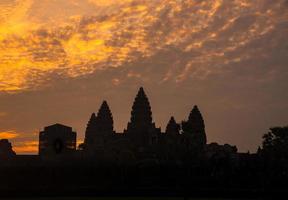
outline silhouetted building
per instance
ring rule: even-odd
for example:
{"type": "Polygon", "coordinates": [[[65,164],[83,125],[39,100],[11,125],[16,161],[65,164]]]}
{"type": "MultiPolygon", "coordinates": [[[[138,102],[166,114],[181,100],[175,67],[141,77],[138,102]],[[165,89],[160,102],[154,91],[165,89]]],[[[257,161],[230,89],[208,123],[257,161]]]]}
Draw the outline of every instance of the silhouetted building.
{"type": "MultiPolygon", "coordinates": [[[[188,120],[178,124],[172,116],[168,123],[165,132],[162,133],[160,128],[156,128],[155,124],[152,117],[152,112],[149,100],[142,86],[136,96],[132,108],[130,121],[123,133],[115,133],[114,126],[113,116],[107,102],[104,100],[96,115],[95,113],[92,114],[87,124],[85,135],[84,143],[80,145],[79,150],[77,155],[82,155],[87,158],[96,160],[100,162],[105,160],[105,162],[109,160],[114,162],[118,159],[122,164],[124,156],[129,162],[135,159],[138,161],[145,159],[169,160],[174,159],[179,160],[184,159],[189,160],[203,150],[206,144],[206,137],[204,121],[202,116],[197,106],[194,106],[189,116],[188,120]]],[[[72,133],[72,128],[57,124],[49,127],[46,127],[44,131],[40,133],[39,155],[52,155],[65,153],[76,149],[76,133],[72,133]]]]}
{"type": "Polygon", "coordinates": [[[95,145],[95,138],[96,140],[98,139],[94,137],[96,136],[97,122],[95,121],[97,121],[95,113],[92,113],[92,114],[87,124],[85,135],[85,138],[84,143],[82,148],[84,149],[82,150],[87,150],[95,145]]]}
{"type": "Polygon", "coordinates": [[[235,191],[240,194],[246,191],[249,196],[256,194],[260,191],[271,191],[271,188],[278,192],[287,188],[288,180],[288,163],[287,159],[288,127],[274,127],[263,138],[263,148],[259,149],[257,154],[244,153],[238,153],[236,147],[228,144],[220,145],[216,143],[207,144],[204,120],[197,106],[193,108],[187,121],[179,123],[171,116],[164,133],[153,122],[151,107],[143,88],[140,88],[133,104],[130,121],[124,133],[115,133],[113,125],[113,117],[107,102],[103,102],[97,114],[93,113],[87,125],[84,142],[76,151],[76,133],[69,127],[59,124],[45,127],[39,136],[39,155],[26,155],[16,156],[8,140],[0,140],[0,159],[6,162],[0,162],[0,179],[0,189],[7,191],[8,196],[18,192],[22,188],[24,192],[31,193],[31,187],[40,194],[45,191],[51,196],[51,191],[58,195],[63,191],[66,195],[81,194],[96,195],[118,191],[122,194],[137,192],[141,194],[158,194],[162,191],[166,194],[183,195],[195,194],[198,190],[201,194],[215,193],[233,195],[235,191]],[[12,187],[16,192],[10,191],[12,187]],[[20,185],[25,179],[25,184],[20,185]]]}
{"type": "Polygon", "coordinates": [[[170,146],[167,148],[171,148],[171,146],[179,145],[180,141],[181,141],[182,135],[180,135],[181,128],[180,124],[179,124],[176,122],[174,117],[171,117],[166,127],[165,132],[166,133],[161,134],[161,143],[170,146]]]}
{"type": "Polygon", "coordinates": [[[113,128],[113,117],[109,107],[106,101],[103,102],[96,116],[93,112],[91,116],[86,128],[84,144],[80,146],[85,155],[92,155],[99,159],[101,157],[105,154],[115,155],[113,159],[119,159],[124,153],[126,156],[128,151],[131,156],[132,154],[139,159],[155,157],[168,159],[171,154],[174,159],[179,155],[188,155],[199,150],[203,150],[206,144],[206,137],[204,121],[202,116],[197,106],[194,107],[189,116],[188,121],[183,121],[182,126],[175,121],[174,117],[171,118],[167,125],[165,132],[163,134],[160,128],[156,128],[155,124],[153,121],[151,108],[149,100],[142,87],[141,87],[136,96],[132,108],[130,121],[123,133],[116,133],[113,128]]]}
{"type": "Polygon", "coordinates": [[[113,135],[115,134],[113,126],[113,117],[109,107],[106,101],[104,101],[101,106],[97,114],[97,116],[93,113],[87,125],[85,136],[84,149],[86,152],[88,151],[93,153],[96,149],[100,149],[105,147],[103,146],[112,139],[113,135]]]}
{"type": "Polygon", "coordinates": [[[171,117],[166,127],[166,131],[164,132],[168,135],[166,136],[179,136],[180,132],[180,125],[177,123],[176,122],[174,118],[175,117],[171,117]]]}
{"type": "Polygon", "coordinates": [[[59,154],[63,154],[70,153],[76,150],[76,136],[77,136],[76,132],[73,132],[71,127],[65,126],[60,124],[56,124],[44,128],[44,131],[40,132],[39,139],[39,155],[44,156],[51,156],[59,154]]]}
{"type": "Polygon", "coordinates": [[[207,142],[206,134],[205,130],[205,126],[204,121],[202,115],[197,106],[194,106],[194,107],[190,113],[188,120],[189,121],[186,121],[182,122],[182,128],[183,134],[185,137],[185,143],[195,149],[203,149],[205,146],[207,142]]]}
{"type": "Polygon", "coordinates": [[[1,139],[0,142],[0,160],[7,159],[14,157],[17,154],[13,151],[11,143],[7,140],[9,139],[1,139]]]}
{"type": "Polygon", "coordinates": [[[114,126],[113,117],[109,107],[106,101],[104,101],[101,106],[98,112],[96,120],[96,131],[103,139],[102,138],[104,145],[108,139],[109,140],[114,133],[114,126]]]}
{"type": "Polygon", "coordinates": [[[228,176],[234,173],[234,171],[238,168],[239,164],[239,155],[237,152],[237,148],[236,146],[232,146],[228,144],[220,145],[216,143],[210,143],[212,144],[207,144],[205,150],[205,157],[206,161],[209,165],[211,175],[214,177],[224,177],[224,175],[228,175],[228,176]]]}
{"type": "Polygon", "coordinates": [[[124,130],[124,135],[127,135],[132,142],[136,145],[138,150],[142,149],[150,145],[157,144],[158,142],[158,136],[161,132],[161,130],[160,129],[155,127],[155,123],[153,123],[151,107],[148,99],[145,93],[143,88],[141,87],[139,90],[134,102],[131,113],[131,118],[129,124],[128,122],[127,130],[124,130]]]}

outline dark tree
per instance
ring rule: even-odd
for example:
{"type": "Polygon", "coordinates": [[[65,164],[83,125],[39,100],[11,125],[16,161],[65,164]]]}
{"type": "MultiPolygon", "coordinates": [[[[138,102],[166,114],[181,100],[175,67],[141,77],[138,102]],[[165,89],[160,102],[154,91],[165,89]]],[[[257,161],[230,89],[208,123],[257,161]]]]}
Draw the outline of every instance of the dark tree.
{"type": "Polygon", "coordinates": [[[0,160],[3,159],[7,159],[15,156],[17,154],[13,151],[11,143],[6,139],[1,139],[0,142],[0,160]]]}
{"type": "Polygon", "coordinates": [[[264,156],[272,159],[273,158],[277,159],[279,161],[287,161],[288,159],[288,126],[284,127],[278,127],[270,128],[270,131],[263,136],[262,150],[260,151],[264,156]]]}

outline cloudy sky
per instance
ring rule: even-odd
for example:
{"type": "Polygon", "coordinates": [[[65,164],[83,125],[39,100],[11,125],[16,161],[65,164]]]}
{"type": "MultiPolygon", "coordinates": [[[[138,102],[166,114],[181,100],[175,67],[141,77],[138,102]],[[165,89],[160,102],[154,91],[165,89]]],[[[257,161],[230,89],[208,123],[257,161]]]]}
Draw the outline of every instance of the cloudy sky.
{"type": "Polygon", "coordinates": [[[288,125],[288,0],[96,0],[0,0],[0,138],[9,138],[18,154],[37,153],[38,132],[45,126],[58,122],[71,126],[78,132],[78,141],[83,140],[85,127],[92,112],[96,113],[103,99],[107,100],[113,113],[116,131],[122,131],[129,119],[133,100],[139,87],[144,86],[151,103],[154,121],[163,131],[171,114],[179,121],[186,119],[193,105],[198,105],[205,119],[208,141],[237,145],[240,151],[255,151],[261,143],[261,136],[272,126],[288,125]]]}

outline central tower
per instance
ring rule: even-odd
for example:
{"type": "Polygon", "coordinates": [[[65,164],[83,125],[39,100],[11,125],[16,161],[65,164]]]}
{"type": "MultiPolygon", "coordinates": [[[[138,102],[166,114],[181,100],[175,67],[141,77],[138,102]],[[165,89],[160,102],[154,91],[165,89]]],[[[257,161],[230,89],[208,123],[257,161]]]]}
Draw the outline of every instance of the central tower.
{"type": "Polygon", "coordinates": [[[160,129],[155,128],[155,123],[153,123],[151,107],[148,99],[143,88],[144,87],[141,87],[138,92],[134,101],[131,113],[131,118],[129,124],[128,122],[127,130],[124,130],[124,134],[126,134],[134,144],[141,148],[157,143],[158,139],[158,131],[160,134],[160,129]]]}

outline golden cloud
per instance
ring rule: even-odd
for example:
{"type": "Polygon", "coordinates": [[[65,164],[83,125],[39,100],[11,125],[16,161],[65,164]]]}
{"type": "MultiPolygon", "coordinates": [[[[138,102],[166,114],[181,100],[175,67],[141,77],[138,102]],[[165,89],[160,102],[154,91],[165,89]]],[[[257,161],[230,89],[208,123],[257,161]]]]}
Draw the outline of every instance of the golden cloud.
{"type": "Polygon", "coordinates": [[[283,20],[283,15],[279,12],[280,6],[272,6],[260,9],[257,2],[246,0],[211,0],[203,1],[193,0],[185,1],[163,0],[151,1],[147,0],[139,1],[133,0],[117,1],[91,0],[59,1],[57,5],[50,1],[19,0],[12,3],[1,5],[0,26],[0,91],[14,92],[41,87],[45,82],[46,75],[56,71],[67,77],[75,77],[91,73],[111,67],[117,68],[134,61],[155,55],[160,51],[171,47],[178,49],[178,53],[198,54],[187,60],[180,66],[182,70],[177,69],[176,75],[173,68],[168,69],[167,75],[162,79],[165,81],[171,78],[170,74],[175,74],[177,81],[181,81],[192,75],[205,77],[211,72],[219,69],[223,63],[237,62],[247,59],[250,55],[244,55],[236,57],[226,57],[230,54],[272,31],[279,20],[283,20]],[[41,14],[42,9],[57,8],[57,12],[41,14]],[[106,7],[110,12],[106,10],[102,16],[96,12],[98,7],[106,7]],[[91,14],[91,2],[95,5],[95,15],[91,14]],[[84,16],[85,11],[90,14],[84,16]],[[113,7],[113,11],[108,9],[113,7]]]}
{"type": "Polygon", "coordinates": [[[130,3],[134,0],[87,0],[92,3],[93,3],[98,6],[102,6],[105,7],[110,6],[117,5],[117,6],[129,3],[130,3]]]}
{"type": "Polygon", "coordinates": [[[39,142],[37,141],[24,141],[20,143],[14,146],[13,145],[13,150],[18,154],[33,153],[37,153],[38,151],[38,146],[39,142]]]}
{"type": "MultiPolygon", "coordinates": [[[[23,154],[27,153],[32,154],[36,154],[38,153],[38,149],[39,141],[29,140],[28,141],[18,142],[14,144],[16,145],[13,145],[13,150],[18,154],[23,154]]],[[[84,141],[80,139],[77,140],[77,145],[82,144],[84,141]]]]}
{"type": "Polygon", "coordinates": [[[19,134],[13,131],[9,131],[5,132],[0,132],[0,139],[11,139],[15,138],[19,136],[19,134]]]}

